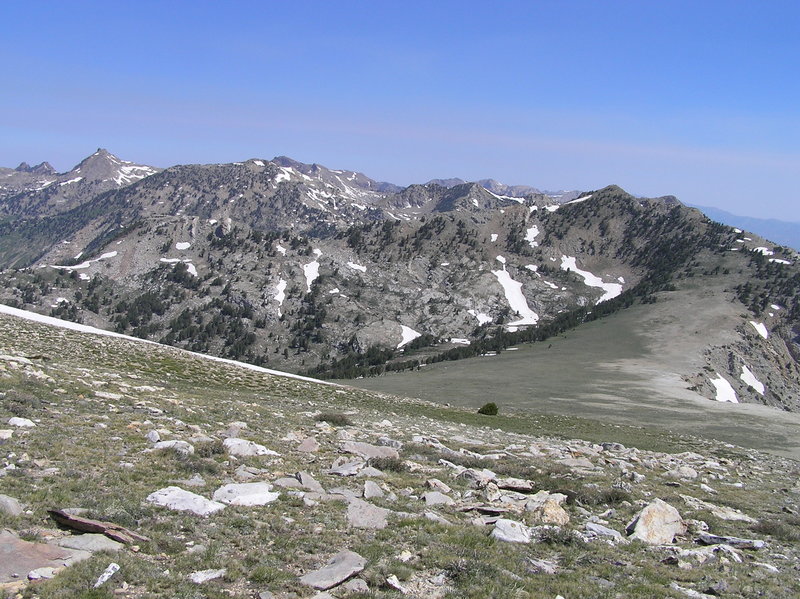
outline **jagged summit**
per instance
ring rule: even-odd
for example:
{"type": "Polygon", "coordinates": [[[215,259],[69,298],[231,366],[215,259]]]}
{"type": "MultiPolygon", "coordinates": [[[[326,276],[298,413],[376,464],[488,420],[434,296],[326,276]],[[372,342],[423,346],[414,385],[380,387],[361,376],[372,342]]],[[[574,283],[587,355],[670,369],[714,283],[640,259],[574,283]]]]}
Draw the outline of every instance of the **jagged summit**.
{"type": "Polygon", "coordinates": [[[43,175],[55,174],[56,171],[49,162],[42,162],[32,167],[26,162],[21,162],[19,166],[14,170],[18,172],[31,173],[43,175]]]}

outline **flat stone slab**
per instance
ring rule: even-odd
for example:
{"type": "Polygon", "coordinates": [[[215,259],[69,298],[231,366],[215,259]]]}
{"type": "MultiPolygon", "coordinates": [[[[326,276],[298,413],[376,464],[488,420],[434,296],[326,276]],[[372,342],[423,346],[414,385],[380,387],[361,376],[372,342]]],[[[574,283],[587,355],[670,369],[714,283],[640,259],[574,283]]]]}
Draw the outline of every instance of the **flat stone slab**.
{"type": "Polygon", "coordinates": [[[175,453],[186,455],[193,454],[195,450],[193,446],[186,441],[178,440],[169,440],[165,441],[159,441],[154,444],[153,449],[157,451],[171,450],[177,452],[175,453]]]}
{"type": "Polygon", "coordinates": [[[123,548],[123,544],[108,538],[104,534],[90,533],[75,535],[62,538],[58,541],[58,545],[62,547],[81,550],[90,552],[105,551],[117,551],[123,548]]]}
{"type": "Polygon", "coordinates": [[[22,540],[12,532],[5,530],[0,532],[0,583],[17,582],[25,577],[29,572],[45,568],[59,569],[86,558],[90,557],[90,553],[82,551],[68,549],[44,543],[36,543],[22,540]],[[17,578],[11,575],[18,574],[17,578]]]}
{"type": "Polygon", "coordinates": [[[356,498],[350,500],[347,511],[347,519],[349,524],[355,528],[376,529],[382,529],[386,527],[388,522],[387,518],[390,512],[389,510],[375,506],[361,499],[356,498]]]}
{"type": "Polygon", "coordinates": [[[495,527],[490,536],[496,539],[507,542],[527,543],[531,543],[531,529],[522,523],[508,519],[499,518],[495,523],[495,527]]]}
{"type": "Polygon", "coordinates": [[[392,447],[372,445],[368,443],[352,441],[347,441],[340,446],[343,451],[357,455],[365,459],[380,458],[391,458],[398,459],[399,455],[398,451],[392,447]]]}
{"type": "Polygon", "coordinates": [[[327,590],[336,586],[362,571],[366,564],[366,560],[355,552],[347,550],[338,553],[331,558],[323,568],[308,573],[299,578],[301,583],[319,590],[327,590]]]}
{"type": "Polygon", "coordinates": [[[264,446],[254,442],[239,438],[232,437],[224,440],[223,445],[228,454],[240,457],[267,456],[279,456],[279,453],[268,449],[264,446]]]}
{"type": "Polygon", "coordinates": [[[225,504],[207,499],[201,496],[174,486],[170,486],[156,491],[150,494],[146,499],[147,502],[174,510],[179,511],[188,511],[200,516],[207,516],[225,508],[225,504]]]}
{"type": "Polygon", "coordinates": [[[215,491],[212,499],[226,504],[238,506],[258,506],[265,505],[274,501],[280,497],[280,493],[271,491],[272,485],[265,482],[255,482],[251,483],[233,483],[224,485],[215,491]]]}
{"type": "Polygon", "coordinates": [[[431,491],[424,493],[423,498],[427,506],[442,505],[454,505],[455,501],[450,497],[438,491],[431,491]]]}

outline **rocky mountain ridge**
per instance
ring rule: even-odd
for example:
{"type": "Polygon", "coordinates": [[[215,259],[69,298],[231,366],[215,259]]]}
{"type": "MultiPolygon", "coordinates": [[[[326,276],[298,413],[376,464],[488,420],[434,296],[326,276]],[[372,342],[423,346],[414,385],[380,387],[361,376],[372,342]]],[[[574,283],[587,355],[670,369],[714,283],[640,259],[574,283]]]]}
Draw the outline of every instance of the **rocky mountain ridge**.
{"type": "MultiPolygon", "coordinates": [[[[518,342],[539,341],[631,305],[665,301],[678,319],[683,308],[675,291],[692,291],[703,278],[722,290],[708,301],[741,306],[741,315],[727,322],[725,339],[710,347],[701,338],[688,350],[695,359],[679,374],[692,391],[720,401],[752,401],[792,410],[800,408],[800,372],[797,367],[796,324],[800,314],[800,279],[795,251],[713,222],[673,198],[638,199],[613,186],[563,202],[535,192],[521,198],[498,194],[477,183],[412,185],[401,190],[353,171],[338,171],[281,157],[272,161],[259,159],[229,164],[175,166],[94,196],[67,210],[38,209],[34,194],[18,194],[11,206],[27,205],[35,216],[11,216],[0,228],[0,254],[6,267],[0,299],[11,304],[194,350],[322,376],[358,376],[419,367],[427,362],[500,351],[518,342]]],[[[112,161],[100,152],[91,159],[112,161]]]]}

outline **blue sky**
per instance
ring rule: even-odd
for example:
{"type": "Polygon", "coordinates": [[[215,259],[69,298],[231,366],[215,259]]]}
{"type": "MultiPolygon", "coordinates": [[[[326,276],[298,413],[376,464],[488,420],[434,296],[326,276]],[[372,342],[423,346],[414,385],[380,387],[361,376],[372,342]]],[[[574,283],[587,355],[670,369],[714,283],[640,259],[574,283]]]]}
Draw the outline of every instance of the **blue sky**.
{"type": "Polygon", "coordinates": [[[362,172],[374,178],[404,184],[445,177],[486,178],[549,189],[594,189],[613,183],[641,196],[676,195],[686,203],[715,206],[737,214],[800,221],[797,189],[800,160],[800,2],[635,1],[421,2],[261,2],[7,2],[0,5],[0,51],[3,67],[0,108],[0,166],[47,161],[64,171],[101,146],[126,159],[158,166],[198,162],[226,162],[279,155],[362,172]]]}

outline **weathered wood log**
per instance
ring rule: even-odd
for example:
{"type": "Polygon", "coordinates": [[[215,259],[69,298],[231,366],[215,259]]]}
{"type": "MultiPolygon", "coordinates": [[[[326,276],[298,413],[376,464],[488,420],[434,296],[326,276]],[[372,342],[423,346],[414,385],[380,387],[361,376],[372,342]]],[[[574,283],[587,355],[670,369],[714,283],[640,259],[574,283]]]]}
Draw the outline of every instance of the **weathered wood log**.
{"type": "Polygon", "coordinates": [[[59,524],[66,527],[83,532],[96,533],[104,534],[113,540],[126,544],[131,544],[137,541],[142,542],[149,542],[149,538],[114,523],[94,520],[78,516],[72,515],[62,510],[47,510],[51,517],[59,524]]]}

